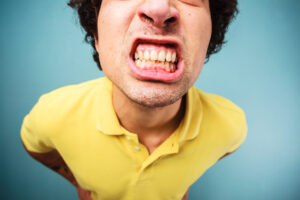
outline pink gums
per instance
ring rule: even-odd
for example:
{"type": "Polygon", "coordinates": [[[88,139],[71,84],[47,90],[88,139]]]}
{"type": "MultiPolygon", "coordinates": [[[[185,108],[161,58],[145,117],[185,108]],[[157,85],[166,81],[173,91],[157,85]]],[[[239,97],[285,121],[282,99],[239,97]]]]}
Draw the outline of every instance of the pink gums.
{"type": "MultiPolygon", "coordinates": [[[[184,69],[184,65],[182,60],[177,63],[177,70],[168,72],[164,70],[164,68],[159,65],[155,64],[151,66],[148,66],[142,69],[137,66],[132,58],[129,58],[129,67],[132,73],[136,76],[141,79],[148,80],[153,80],[167,82],[175,82],[179,80],[182,77],[184,69]]],[[[146,44],[139,44],[136,51],[141,51],[144,53],[145,50],[149,51],[149,53],[153,50],[159,52],[163,50],[167,53],[168,51],[172,53],[172,54],[177,51],[173,48],[160,45],[146,44]]]]}

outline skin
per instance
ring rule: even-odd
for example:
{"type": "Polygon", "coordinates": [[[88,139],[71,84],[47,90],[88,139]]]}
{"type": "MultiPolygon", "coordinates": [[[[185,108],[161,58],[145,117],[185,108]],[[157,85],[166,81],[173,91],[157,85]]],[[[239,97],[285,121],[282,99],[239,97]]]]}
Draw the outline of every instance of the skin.
{"type": "Polygon", "coordinates": [[[122,125],[128,130],[137,134],[141,143],[145,145],[151,154],[177,127],[183,116],[184,111],[182,101],[183,97],[191,86],[195,83],[203,67],[209,42],[211,35],[211,18],[208,0],[130,0],[126,1],[116,0],[103,0],[98,17],[98,34],[95,38],[96,42],[96,48],[100,58],[103,71],[106,75],[113,83],[113,103],[115,111],[122,125]],[[128,66],[128,60],[132,46],[133,40],[137,37],[142,37],[158,39],[174,39],[180,43],[182,50],[181,56],[184,61],[184,72],[181,79],[172,83],[158,82],[143,80],[136,77],[130,70],[128,66]]]}
{"type": "MultiPolygon", "coordinates": [[[[137,134],[141,143],[145,145],[150,154],[165,140],[169,137],[178,126],[184,115],[185,110],[184,103],[185,99],[184,96],[197,79],[204,65],[207,49],[211,35],[211,20],[208,0],[103,0],[98,17],[98,33],[95,37],[97,50],[101,61],[102,68],[107,77],[113,82],[113,103],[115,111],[123,127],[132,132],[137,134]],[[139,79],[129,71],[128,62],[133,41],[137,37],[143,37],[161,39],[173,39],[178,41],[182,49],[182,54],[180,55],[184,60],[184,72],[182,78],[175,82],[170,83],[149,81],[139,79]]],[[[45,154],[37,154],[27,150],[30,155],[37,160],[63,176],[73,184],[77,189],[80,200],[88,200],[92,199],[90,193],[79,186],[70,170],[56,150],[45,154]]],[[[183,198],[187,200],[188,190],[183,198]]]]}
{"type": "MultiPolygon", "coordinates": [[[[91,192],[82,188],[77,182],[72,172],[66,164],[62,158],[57,150],[53,150],[47,153],[38,153],[32,152],[26,149],[25,145],[22,143],[24,147],[24,148],[30,156],[36,160],[62,176],[66,179],[73,185],[75,186],[80,200],[92,200],[91,193],[91,192]]],[[[187,200],[188,198],[189,188],[188,190],[185,194],[182,200],[187,200]]],[[[218,160],[220,160],[229,155],[231,154],[227,153],[218,160]]]]}
{"type": "Polygon", "coordinates": [[[26,148],[24,144],[22,143],[24,147],[24,148],[30,156],[36,160],[62,176],[70,182],[76,189],[80,200],[92,200],[91,193],[91,192],[84,189],[78,184],[72,172],[67,165],[57,150],[53,150],[49,152],[45,153],[38,153],[32,152],[27,149],[26,148]]]}
{"type": "MultiPolygon", "coordinates": [[[[131,0],[127,1],[113,0],[103,0],[98,17],[98,35],[95,36],[96,44],[96,48],[100,58],[103,71],[106,75],[113,83],[113,105],[120,122],[123,127],[132,132],[138,134],[139,141],[146,146],[150,154],[165,140],[167,139],[178,126],[184,115],[184,107],[183,98],[187,91],[196,81],[203,67],[209,42],[210,41],[212,25],[208,0],[131,0]],[[132,47],[133,41],[137,37],[160,39],[169,39],[178,41],[182,49],[180,57],[184,58],[184,72],[182,78],[175,82],[170,83],[142,80],[133,75],[128,66],[128,60],[132,47]]],[[[187,200],[188,194],[188,190],[183,198],[187,200]]]]}

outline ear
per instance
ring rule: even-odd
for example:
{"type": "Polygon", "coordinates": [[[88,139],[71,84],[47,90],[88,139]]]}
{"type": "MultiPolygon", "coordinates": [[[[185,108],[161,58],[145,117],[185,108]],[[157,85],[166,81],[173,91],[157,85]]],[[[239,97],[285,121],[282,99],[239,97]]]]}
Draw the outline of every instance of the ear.
{"type": "Polygon", "coordinates": [[[99,47],[98,38],[96,34],[94,34],[95,46],[96,50],[98,53],[99,55],[99,47]]]}

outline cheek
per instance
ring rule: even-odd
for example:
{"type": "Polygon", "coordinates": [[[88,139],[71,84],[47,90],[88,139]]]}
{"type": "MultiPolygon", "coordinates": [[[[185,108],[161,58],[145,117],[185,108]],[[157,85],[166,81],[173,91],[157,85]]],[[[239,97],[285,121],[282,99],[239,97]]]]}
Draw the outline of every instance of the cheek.
{"type": "Polygon", "coordinates": [[[184,25],[185,31],[185,39],[190,48],[188,51],[190,54],[195,60],[195,62],[199,61],[202,63],[205,59],[208,46],[211,36],[212,30],[212,26],[210,14],[204,9],[199,10],[201,11],[195,12],[187,12],[185,16],[186,18],[185,27],[184,25]]]}
{"type": "Polygon", "coordinates": [[[126,34],[134,14],[134,10],[135,6],[131,3],[126,1],[122,1],[118,0],[120,1],[107,1],[107,3],[103,5],[102,6],[99,12],[98,23],[98,30],[99,40],[102,40],[102,42],[110,41],[112,43],[118,39],[122,39],[126,34]],[[100,38],[102,37],[103,39],[100,38]]]}
{"type": "Polygon", "coordinates": [[[98,39],[99,51],[100,59],[103,64],[107,61],[111,64],[119,59],[117,56],[121,56],[126,50],[125,46],[126,36],[127,36],[129,27],[133,17],[133,11],[134,6],[125,2],[119,1],[110,1],[103,5],[100,10],[98,20],[98,39]]]}
{"type": "Polygon", "coordinates": [[[209,14],[203,13],[199,14],[201,15],[195,15],[191,17],[191,20],[189,20],[189,24],[187,25],[190,27],[191,35],[191,39],[192,37],[195,43],[194,44],[198,43],[199,46],[199,42],[202,47],[208,45],[208,44],[210,40],[212,29],[211,19],[209,14]]]}
{"type": "Polygon", "coordinates": [[[101,13],[98,18],[98,38],[100,50],[103,49],[105,49],[105,51],[111,51],[115,44],[114,43],[118,41],[116,40],[120,37],[115,37],[120,34],[120,30],[116,27],[119,27],[118,20],[116,20],[116,17],[110,12],[108,12],[107,13],[108,9],[104,9],[100,11],[102,12],[101,13]]]}
{"type": "Polygon", "coordinates": [[[101,13],[98,18],[98,51],[100,60],[104,73],[108,74],[113,70],[115,65],[114,63],[116,59],[116,55],[118,55],[118,52],[120,44],[120,37],[121,31],[116,27],[120,27],[119,22],[116,17],[112,13],[112,11],[109,12],[109,9],[104,9],[100,11],[101,13]]]}
{"type": "Polygon", "coordinates": [[[193,10],[189,12],[185,12],[185,15],[181,17],[185,17],[184,22],[183,30],[184,38],[186,46],[187,63],[189,66],[187,70],[190,75],[190,83],[194,83],[198,78],[204,65],[205,60],[208,46],[211,36],[212,31],[210,14],[204,9],[196,9],[198,10],[193,10]]]}

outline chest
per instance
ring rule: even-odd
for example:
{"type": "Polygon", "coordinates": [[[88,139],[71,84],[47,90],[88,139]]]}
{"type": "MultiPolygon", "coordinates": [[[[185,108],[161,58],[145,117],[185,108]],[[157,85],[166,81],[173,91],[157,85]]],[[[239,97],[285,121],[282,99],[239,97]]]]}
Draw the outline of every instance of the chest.
{"type": "Polygon", "coordinates": [[[78,182],[82,187],[95,193],[99,199],[122,199],[129,196],[133,199],[143,199],[146,195],[155,199],[161,199],[161,197],[167,197],[164,199],[180,199],[184,194],[190,185],[196,181],[205,171],[209,167],[213,164],[214,160],[209,154],[204,155],[200,148],[195,149],[197,145],[193,143],[188,144],[181,148],[179,152],[173,149],[172,142],[168,141],[158,146],[149,146],[150,150],[145,146],[124,136],[104,136],[99,134],[94,137],[85,137],[78,139],[73,139],[71,143],[62,139],[58,140],[56,146],[60,148],[60,152],[78,182]]]}

